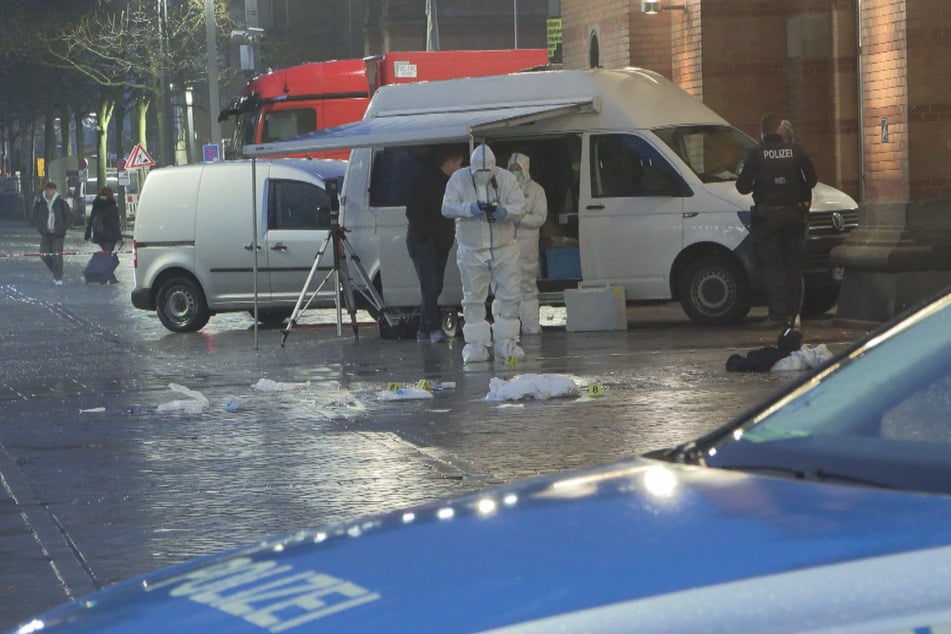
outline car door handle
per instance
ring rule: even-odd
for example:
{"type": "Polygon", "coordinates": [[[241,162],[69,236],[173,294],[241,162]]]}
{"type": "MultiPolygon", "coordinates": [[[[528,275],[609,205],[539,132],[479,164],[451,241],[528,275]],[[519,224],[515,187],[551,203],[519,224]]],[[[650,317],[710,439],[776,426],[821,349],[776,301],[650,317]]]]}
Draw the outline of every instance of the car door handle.
{"type": "Polygon", "coordinates": [[[287,246],[283,243],[277,243],[269,248],[272,250],[279,251],[285,251],[287,250],[287,246]]]}
{"type": "MultiPolygon", "coordinates": [[[[246,250],[250,250],[254,249],[254,247],[253,243],[249,243],[244,246],[245,251],[246,250]]],[[[257,245],[257,250],[261,249],[261,245],[257,245]]]]}
{"type": "Polygon", "coordinates": [[[588,205],[587,204],[586,209],[593,210],[602,210],[606,207],[603,205],[588,205]]]}

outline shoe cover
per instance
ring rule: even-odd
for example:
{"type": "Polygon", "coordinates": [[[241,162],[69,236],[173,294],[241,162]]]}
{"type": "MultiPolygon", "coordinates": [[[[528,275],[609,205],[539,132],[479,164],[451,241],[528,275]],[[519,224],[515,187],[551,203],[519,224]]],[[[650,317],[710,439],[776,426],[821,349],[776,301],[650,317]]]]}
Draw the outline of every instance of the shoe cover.
{"type": "Polygon", "coordinates": [[[463,362],[467,364],[470,363],[474,363],[485,362],[489,360],[489,351],[487,347],[480,344],[469,343],[464,346],[462,353],[463,362]]]}
{"type": "Polygon", "coordinates": [[[463,332],[465,343],[470,344],[480,345],[483,347],[487,347],[491,345],[492,341],[492,332],[488,323],[484,320],[472,323],[465,323],[463,326],[463,332]]]}
{"type": "Polygon", "coordinates": [[[515,339],[506,339],[504,340],[497,340],[494,344],[495,355],[499,358],[508,359],[506,358],[513,357],[518,360],[522,360],[526,357],[524,352],[515,339]]]}

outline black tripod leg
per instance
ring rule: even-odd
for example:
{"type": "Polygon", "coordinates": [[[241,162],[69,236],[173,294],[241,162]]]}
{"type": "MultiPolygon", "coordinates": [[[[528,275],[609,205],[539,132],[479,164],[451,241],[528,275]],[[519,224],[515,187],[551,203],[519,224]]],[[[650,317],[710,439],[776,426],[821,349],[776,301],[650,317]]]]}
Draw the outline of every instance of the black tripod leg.
{"type": "Polygon", "coordinates": [[[342,288],[344,302],[351,319],[352,328],[355,338],[359,337],[358,327],[358,323],[356,315],[357,310],[350,273],[348,256],[345,250],[345,244],[346,238],[342,234],[335,234],[335,266],[338,272],[340,284],[342,288]]]}

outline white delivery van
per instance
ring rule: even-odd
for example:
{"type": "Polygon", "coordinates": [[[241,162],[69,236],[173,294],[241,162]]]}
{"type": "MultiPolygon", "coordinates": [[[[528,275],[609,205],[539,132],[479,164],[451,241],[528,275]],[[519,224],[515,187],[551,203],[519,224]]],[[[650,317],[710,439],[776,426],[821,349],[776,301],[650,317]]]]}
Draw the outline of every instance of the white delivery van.
{"type": "MultiPolygon", "coordinates": [[[[295,141],[246,147],[246,153],[265,155],[269,152],[353,148],[343,189],[341,222],[351,230],[351,243],[391,309],[419,305],[418,283],[405,247],[405,192],[430,149],[441,144],[489,142],[502,166],[513,151],[523,152],[531,158],[531,176],[546,189],[550,221],[543,227],[540,245],[542,301],[559,302],[562,290],[580,285],[624,286],[627,301],[678,300],[689,317],[700,324],[730,324],[743,318],[763,288],[749,235],[751,197],[736,192],[735,181],[746,152],[755,142],[705,105],[657,73],[628,67],[620,70],[548,71],[383,87],[376,92],[363,121],[321,131],[295,141]]],[[[841,191],[820,183],[813,192],[806,270],[805,314],[823,313],[835,304],[839,279],[829,265],[829,252],[858,224],[857,202],[841,191]]],[[[454,307],[461,300],[458,271],[450,264],[441,303],[454,307]]]]}
{"type": "MultiPolygon", "coordinates": [[[[290,316],[332,225],[331,206],[325,184],[343,179],[346,161],[278,159],[252,162],[236,161],[163,168],[151,171],[142,190],[133,233],[135,284],[131,301],[136,308],[155,311],[165,327],[176,332],[192,332],[204,326],[211,315],[220,312],[253,311],[256,290],[259,321],[276,324],[290,316]],[[253,225],[257,226],[257,250],[255,254],[253,225]],[[256,187],[252,189],[252,172],[256,177],[256,187]],[[255,256],[257,276],[255,287],[255,256]]],[[[332,269],[332,251],[317,263],[319,271],[332,269]]],[[[335,303],[331,288],[327,305],[335,303]]]]}

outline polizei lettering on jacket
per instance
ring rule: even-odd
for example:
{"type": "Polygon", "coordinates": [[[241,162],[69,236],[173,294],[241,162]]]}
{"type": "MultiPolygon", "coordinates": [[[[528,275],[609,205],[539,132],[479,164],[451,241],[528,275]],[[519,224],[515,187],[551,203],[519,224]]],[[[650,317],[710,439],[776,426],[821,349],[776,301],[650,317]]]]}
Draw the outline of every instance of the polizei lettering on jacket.
{"type": "Polygon", "coordinates": [[[240,558],[146,586],[148,593],[171,585],[170,596],[183,597],[235,616],[271,632],[281,632],[344,610],[379,599],[380,595],[346,580],[313,571],[296,572],[291,565],[280,565],[274,561],[254,561],[248,558],[240,558]]]}
{"type": "Polygon", "coordinates": [[[794,156],[792,148],[780,148],[778,149],[764,149],[762,151],[764,159],[774,160],[777,159],[790,159],[794,156]]]}

